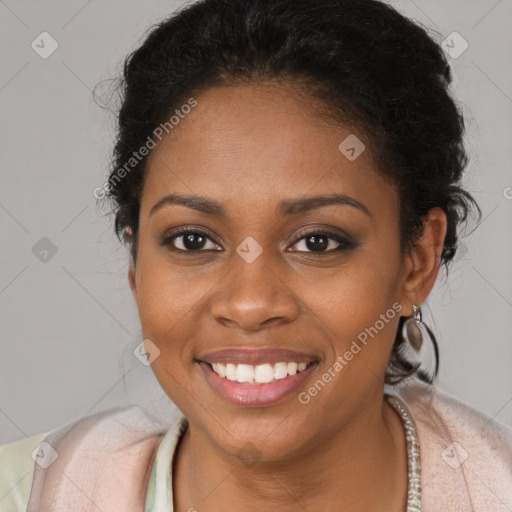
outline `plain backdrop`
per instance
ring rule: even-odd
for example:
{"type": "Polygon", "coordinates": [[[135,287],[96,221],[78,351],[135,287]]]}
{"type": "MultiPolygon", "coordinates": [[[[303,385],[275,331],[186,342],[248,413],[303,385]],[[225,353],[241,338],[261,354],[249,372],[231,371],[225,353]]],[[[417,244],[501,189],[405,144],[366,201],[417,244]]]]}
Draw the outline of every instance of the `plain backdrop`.
{"type": "MultiPolygon", "coordinates": [[[[170,1],[98,0],[50,1],[0,0],[0,110],[1,114],[0,205],[0,444],[47,431],[90,414],[119,405],[139,403],[149,411],[166,411],[172,419],[176,412],[151,373],[132,353],[142,339],[137,313],[127,280],[127,252],[114,237],[111,217],[98,207],[92,191],[106,180],[116,119],[96,105],[91,94],[96,83],[119,75],[122,59],[140,44],[146,30],[183,3],[170,1]],[[56,43],[47,38],[46,50],[58,43],[58,49],[44,60],[31,46],[46,31],[56,43]]],[[[390,2],[400,11],[435,31],[431,34],[439,43],[456,31],[469,46],[458,58],[450,58],[454,75],[453,94],[462,105],[468,128],[467,145],[471,159],[465,183],[483,208],[483,219],[475,232],[465,239],[447,280],[442,273],[427,303],[426,318],[440,342],[441,368],[438,386],[495,418],[512,424],[512,237],[511,232],[512,210],[512,67],[512,2],[508,0],[403,0],[390,2]]]]}

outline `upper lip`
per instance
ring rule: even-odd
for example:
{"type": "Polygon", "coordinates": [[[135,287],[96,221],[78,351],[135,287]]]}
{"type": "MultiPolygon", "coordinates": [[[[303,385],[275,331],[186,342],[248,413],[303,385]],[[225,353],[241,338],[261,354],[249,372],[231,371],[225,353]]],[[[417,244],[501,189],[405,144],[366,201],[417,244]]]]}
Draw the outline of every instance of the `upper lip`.
{"type": "Polygon", "coordinates": [[[257,365],[266,363],[273,364],[280,362],[302,362],[309,363],[318,359],[314,355],[287,349],[277,348],[247,349],[234,349],[230,348],[211,352],[198,356],[197,360],[209,363],[223,363],[242,364],[257,365]]]}

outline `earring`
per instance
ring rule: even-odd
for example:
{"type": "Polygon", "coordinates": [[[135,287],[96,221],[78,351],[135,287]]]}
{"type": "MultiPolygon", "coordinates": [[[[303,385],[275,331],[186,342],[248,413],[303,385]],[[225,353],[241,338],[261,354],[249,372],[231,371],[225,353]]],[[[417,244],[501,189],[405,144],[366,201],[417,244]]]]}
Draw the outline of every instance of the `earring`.
{"type": "Polygon", "coordinates": [[[401,354],[409,364],[417,370],[418,377],[425,382],[432,384],[439,371],[439,351],[437,341],[433,332],[423,321],[421,307],[413,303],[412,308],[412,316],[406,319],[403,324],[402,331],[402,338],[404,342],[401,347],[401,354]],[[427,346],[423,346],[424,333],[429,336],[432,343],[431,349],[427,346]],[[422,368],[428,368],[432,371],[426,371],[422,368]]]}
{"type": "Polygon", "coordinates": [[[422,333],[420,327],[422,323],[422,316],[421,307],[413,303],[412,307],[413,311],[411,316],[405,321],[403,326],[402,333],[403,338],[415,352],[420,352],[423,341],[422,333]]]}

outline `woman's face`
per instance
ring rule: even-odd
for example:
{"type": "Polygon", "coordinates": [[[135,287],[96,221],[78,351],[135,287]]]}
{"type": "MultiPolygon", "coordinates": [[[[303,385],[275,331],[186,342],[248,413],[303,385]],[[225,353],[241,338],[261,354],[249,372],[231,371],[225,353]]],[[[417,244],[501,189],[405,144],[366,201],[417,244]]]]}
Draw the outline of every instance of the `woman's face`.
{"type": "Polygon", "coordinates": [[[412,262],[399,254],[399,199],[395,188],[377,173],[368,150],[361,152],[354,134],[364,143],[365,136],[311,114],[291,88],[263,86],[215,87],[196,97],[197,104],[154,150],[149,161],[141,202],[137,265],[130,270],[130,280],[138,307],[147,351],[157,356],[151,366],[162,388],[188,418],[191,426],[227,454],[243,456],[246,449],[254,444],[261,458],[276,459],[298,455],[352,422],[361,421],[371,404],[381,404],[383,381],[400,314],[410,315],[411,291],[406,285],[412,262]],[[183,228],[201,232],[195,235],[178,233],[183,228]],[[161,200],[171,195],[189,200],[161,200]]]}

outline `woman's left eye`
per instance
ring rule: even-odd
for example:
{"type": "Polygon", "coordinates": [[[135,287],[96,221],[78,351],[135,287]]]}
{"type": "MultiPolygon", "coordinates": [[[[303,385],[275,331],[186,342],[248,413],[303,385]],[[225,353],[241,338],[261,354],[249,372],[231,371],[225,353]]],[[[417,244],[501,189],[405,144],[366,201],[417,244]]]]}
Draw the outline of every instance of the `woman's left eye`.
{"type": "Polygon", "coordinates": [[[355,244],[346,238],[327,232],[309,232],[292,245],[299,247],[292,252],[308,252],[323,253],[337,251],[342,251],[348,249],[354,248],[355,244]]]}

